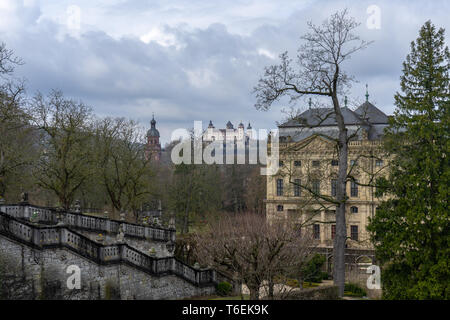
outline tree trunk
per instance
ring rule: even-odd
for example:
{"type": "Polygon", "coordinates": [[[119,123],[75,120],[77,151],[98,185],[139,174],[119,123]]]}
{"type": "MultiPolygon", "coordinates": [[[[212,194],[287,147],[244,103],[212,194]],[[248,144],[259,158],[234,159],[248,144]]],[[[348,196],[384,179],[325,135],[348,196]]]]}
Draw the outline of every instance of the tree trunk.
{"type": "Polygon", "coordinates": [[[336,118],[339,130],[339,141],[338,143],[339,163],[337,187],[337,199],[339,203],[336,208],[336,233],[333,250],[334,266],[333,274],[334,284],[338,286],[339,296],[342,297],[344,293],[345,277],[345,248],[347,235],[346,230],[346,220],[345,216],[346,206],[346,188],[348,153],[347,134],[347,130],[345,126],[344,121],[339,105],[339,103],[336,96],[333,96],[333,100],[336,118]]]}
{"type": "Polygon", "coordinates": [[[274,300],[274,281],[273,276],[271,276],[269,277],[268,290],[268,295],[270,300],[274,300]]]}
{"type": "Polygon", "coordinates": [[[259,285],[253,284],[255,285],[251,285],[249,284],[248,286],[250,294],[250,300],[259,300],[259,285]]]}

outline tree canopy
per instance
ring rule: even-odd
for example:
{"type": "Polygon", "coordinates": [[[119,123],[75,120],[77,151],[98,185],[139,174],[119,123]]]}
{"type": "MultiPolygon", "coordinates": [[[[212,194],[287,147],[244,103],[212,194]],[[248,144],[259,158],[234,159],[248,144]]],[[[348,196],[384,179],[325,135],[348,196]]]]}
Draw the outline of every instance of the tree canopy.
{"type": "Polygon", "coordinates": [[[389,196],[389,200],[383,202],[368,227],[375,245],[377,258],[383,263],[382,271],[383,294],[386,299],[448,299],[450,295],[449,281],[450,277],[450,220],[448,204],[449,192],[449,146],[450,78],[449,80],[450,60],[449,48],[445,46],[444,29],[438,29],[428,20],[421,29],[417,40],[411,43],[411,51],[403,65],[403,74],[401,78],[401,92],[395,95],[396,109],[385,137],[385,147],[392,157],[389,177],[380,183],[381,191],[389,196]]]}

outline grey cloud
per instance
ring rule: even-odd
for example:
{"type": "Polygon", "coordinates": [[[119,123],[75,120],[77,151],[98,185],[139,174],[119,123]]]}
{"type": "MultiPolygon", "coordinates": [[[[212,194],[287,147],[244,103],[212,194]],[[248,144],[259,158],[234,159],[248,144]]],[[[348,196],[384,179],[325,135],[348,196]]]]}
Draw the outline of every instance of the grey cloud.
{"type": "Polygon", "coordinates": [[[306,9],[295,11],[286,19],[280,22],[276,16],[262,19],[272,22],[264,23],[247,34],[232,32],[229,25],[215,23],[206,28],[188,28],[181,26],[166,25],[162,31],[173,35],[177,46],[164,46],[155,42],[143,43],[137,35],[114,38],[100,29],[83,33],[77,38],[66,36],[58,39],[62,26],[43,18],[36,23],[40,15],[39,7],[30,8],[16,16],[21,25],[13,32],[0,29],[0,40],[5,41],[27,63],[16,71],[28,79],[30,94],[38,90],[47,92],[52,88],[61,88],[66,95],[78,98],[93,106],[96,113],[103,115],[125,116],[140,120],[142,124],[148,126],[153,111],[156,115],[163,142],[169,141],[171,130],[181,127],[191,128],[194,120],[203,120],[205,126],[210,119],[218,126],[224,126],[227,120],[237,123],[251,121],[254,128],[271,128],[284,116],[279,112],[284,102],[280,103],[268,112],[257,112],[253,106],[255,99],[251,92],[264,67],[278,62],[257,51],[262,49],[275,56],[286,50],[295,58],[300,36],[306,29],[306,21],[312,18],[318,24],[335,10],[347,5],[352,8],[351,12],[363,23],[359,31],[364,39],[376,41],[369,48],[355,55],[348,66],[350,72],[360,80],[352,89],[353,100],[361,101],[365,92],[365,83],[369,83],[371,98],[380,108],[388,113],[393,112],[393,96],[398,87],[401,64],[409,50],[409,43],[416,38],[421,24],[430,17],[436,25],[447,27],[447,36],[450,31],[449,23],[441,13],[432,14],[433,7],[427,7],[422,13],[414,9],[407,11],[406,2],[393,5],[386,1],[378,1],[382,11],[382,30],[371,30],[365,29],[366,8],[371,2],[358,3],[319,1],[309,5],[306,9]]]}

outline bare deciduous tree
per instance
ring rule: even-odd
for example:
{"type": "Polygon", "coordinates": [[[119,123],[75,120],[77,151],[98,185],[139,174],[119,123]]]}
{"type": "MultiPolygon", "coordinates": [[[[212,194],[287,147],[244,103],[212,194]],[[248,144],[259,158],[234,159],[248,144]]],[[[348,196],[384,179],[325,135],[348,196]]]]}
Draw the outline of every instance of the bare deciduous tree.
{"type": "Polygon", "coordinates": [[[0,198],[4,197],[7,190],[7,185],[9,189],[18,188],[18,183],[23,177],[23,169],[33,161],[33,143],[32,130],[29,125],[29,117],[25,109],[25,91],[24,82],[14,78],[14,70],[16,66],[23,64],[20,58],[16,57],[13,51],[7,48],[5,44],[1,42],[0,47],[0,198]]]}
{"type": "Polygon", "coordinates": [[[339,287],[339,295],[343,296],[345,279],[345,265],[344,258],[345,254],[346,232],[345,210],[347,197],[346,193],[348,149],[348,143],[350,139],[344,120],[339,99],[350,87],[354,79],[343,70],[343,63],[350,58],[352,54],[366,47],[369,43],[361,39],[353,32],[359,25],[354,19],[348,16],[348,11],[336,12],[320,26],[315,25],[310,21],[308,25],[310,32],[300,38],[305,42],[298,50],[296,66],[286,52],[280,55],[281,64],[270,66],[265,69],[265,73],[254,89],[257,99],[255,107],[262,110],[268,110],[274,102],[285,96],[290,98],[291,103],[306,95],[328,97],[332,103],[332,111],[324,117],[334,117],[339,131],[336,143],[338,152],[339,165],[337,178],[336,211],[336,234],[334,244],[334,269],[333,276],[335,284],[339,287]]]}
{"type": "Polygon", "coordinates": [[[104,118],[97,122],[94,138],[95,152],[95,171],[99,180],[104,187],[113,206],[117,211],[130,210],[134,212],[136,220],[138,218],[136,214],[141,205],[151,193],[151,178],[152,174],[150,166],[150,160],[145,155],[143,134],[135,122],[131,120],[127,120],[123,118],[104,118]]]}
{"type": "Polygon", "coordinates": [[[262,287],[267,287],[269,298],[274,298],[274,284],[280,284],[282,278],[295,274],[299,275],[303,265],[307,262],[313,248],[310,235],[306,234],[301,235],[290,221],[274,222],[270,226],[265,217],[259,214],[242,213],[237,215],[225,215],[217,221],[210,223],[208,232],[198,233],[195,237],[197,256],[206,265],[210,265],[220,270],[234,273],[249,289],[251,299],[259,299],[259,292],[262,287]]]}
{"type": "Polygon", "coordinates": [[[58,198],[61,206],[68,211],[77,191],[88,178],[91,173],[92,149],[90,144],[92,133],[92,114],[90,108],[82,103],[65,98],[60,91],[52,91],[47,99],[40,94],[35,96],[31,106],[34,124],[42,133],[41,142],[43,151],[35,169],[35,175],[39,185],[45,189],[53,191],[58,198]]]}

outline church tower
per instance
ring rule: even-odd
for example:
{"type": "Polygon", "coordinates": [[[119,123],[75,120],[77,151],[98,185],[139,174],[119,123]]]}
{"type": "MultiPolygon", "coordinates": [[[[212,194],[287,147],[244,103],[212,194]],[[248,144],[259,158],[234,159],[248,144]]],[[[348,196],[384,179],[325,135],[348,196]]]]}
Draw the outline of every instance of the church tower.
{"type": "Polygon", "coordinates": [[[152,119],[150,123],[151,124],[151,128],[147,131],[147,138],[146,155],[147,159],[150,159],[154,161],[159,161],[161,157],[161,145],[159,140],[160,136],[159,132],[156,128],[156,122],[153,115],[152,119]]]}

